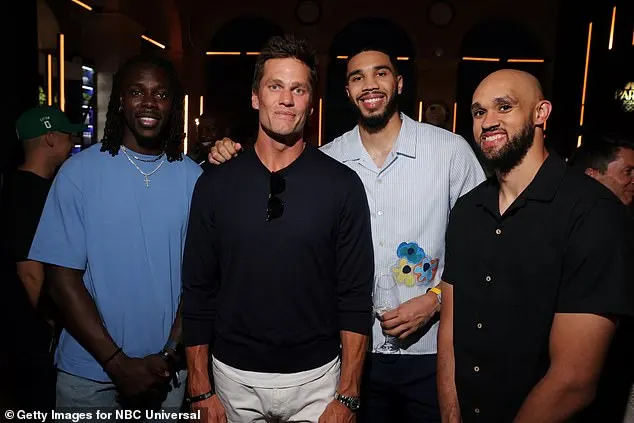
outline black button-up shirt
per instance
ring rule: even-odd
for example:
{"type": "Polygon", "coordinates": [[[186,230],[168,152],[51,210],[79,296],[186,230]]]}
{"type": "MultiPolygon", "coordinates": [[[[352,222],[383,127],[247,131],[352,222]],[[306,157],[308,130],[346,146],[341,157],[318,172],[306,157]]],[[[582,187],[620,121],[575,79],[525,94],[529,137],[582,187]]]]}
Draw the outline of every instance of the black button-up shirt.
{"type": "Polygon", "coordinates": [[[587,176],[569,169],[559,157],[551,153],[531,183],[501,217],[499,210],[499,184],[495,178],[491,178],[460,199],[452,211],[447,231],[445,265],[443,280],[454,286],[454,343],[456,384],[463,421],[511,422],[530,391],[546,373],[549,365],[549,335],[555,313],[631,314],[633,310],[631,285],[634,278],[626,263],[632,256],[632,223],[625,208],[609,190],[587,176]]]}

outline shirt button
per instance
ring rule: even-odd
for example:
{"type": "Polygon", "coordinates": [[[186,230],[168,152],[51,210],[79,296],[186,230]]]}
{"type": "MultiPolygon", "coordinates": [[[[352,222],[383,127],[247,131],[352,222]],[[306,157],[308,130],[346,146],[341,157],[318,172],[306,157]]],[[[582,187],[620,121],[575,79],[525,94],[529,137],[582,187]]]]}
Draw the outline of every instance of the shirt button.
{"type": "Polygon", "coordinates": [[[383,247],[385,244],[383,240],[380,240],[379,242],[379,246],[383,247]]]}
{"type": "Polygon", "coordinates": [[[480,371],[480,370],[479,366],[474,366],[473,370],[475,371],[473,372],[477,372],[476,373],[480,371]]]}
{"type": "Polygon", "coordinates": [[[479,408],[475,408],[474,411],[475,414],[479,414],[480,413],[480,409],[479,408]]]}
{"type": "Polygon", "coordinates": [[[499,235],[502,233],[502,230],[498,228],[498,229],[495,230],[495,232],[498,236],[499,235]]]}
{"type": "Polygon", "coordinates": [[[381,179],[377,179],[376,183],[377,181],[377,184],[382,184],[382,180],[381,179]]]}
{"type": "Polygon", "coordinates": [[[382,216],[383,215],[383,211],[378,211],[377,214],[378,216],[382,216]]]}
{"type": "Polygon", "coordinates": [[[491,282],[492,279],[491,276],[487,275],[485,278],[486,282],[491,282]]]}
{"type": "Polygon", "coordinates": [[[477,325],[476,325],[478,329],[482,329],[483,326],[482,323],[477,323],[477,325]]]}

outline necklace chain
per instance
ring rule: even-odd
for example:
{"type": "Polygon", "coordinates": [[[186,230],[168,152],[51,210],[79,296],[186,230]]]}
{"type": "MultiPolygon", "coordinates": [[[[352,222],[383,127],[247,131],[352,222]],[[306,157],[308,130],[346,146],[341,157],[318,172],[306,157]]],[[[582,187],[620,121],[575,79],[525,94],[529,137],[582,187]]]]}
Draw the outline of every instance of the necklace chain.
{"type": "MultiPolygon", "coordinates": [[[[133,154],[132,150],[126,149],[129,153],[129,155],[136,160],[149,163],[158,161],[160,159],[164,156],[165,152],[164,152],[157,156],[153,158],[149,159],[145,159],[141,157],[139,157],[133,154]]],[[[122,148],[126,148],[125,147],[122,146],[122,148]]]]}
{"type": "MultiPolygon", "coordinates": [[[[144,181],[146,188],[149,188],[150,183],[150,179],[149,177],[159,170],[159,169],[163,164],[166,158],[163,158],[156,168],[150,172],[145,172],[133,161],[128,152],[126,147],[122,146],[120,147],[124,153],[129,161],[144,177],[144,181]]],[[[159,157],[163,157],[162,153],[159,157]]],[[[136,155],[132,157],[137,158],[136,155]]],[[[158,157],[156,160],[152,160],[154,161],[158,160],[158,157]]]]}

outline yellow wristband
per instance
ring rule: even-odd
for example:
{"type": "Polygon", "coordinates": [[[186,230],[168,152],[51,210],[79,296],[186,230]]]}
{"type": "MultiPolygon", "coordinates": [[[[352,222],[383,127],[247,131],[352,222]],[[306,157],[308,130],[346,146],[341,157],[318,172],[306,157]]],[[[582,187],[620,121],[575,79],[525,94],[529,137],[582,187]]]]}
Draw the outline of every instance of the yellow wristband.
{"type": "Polygon", "coordinates": [[[428,290],[436,294],[437,295],[441,295],[441,289],[437,287],[433,287],[428,290]]]}

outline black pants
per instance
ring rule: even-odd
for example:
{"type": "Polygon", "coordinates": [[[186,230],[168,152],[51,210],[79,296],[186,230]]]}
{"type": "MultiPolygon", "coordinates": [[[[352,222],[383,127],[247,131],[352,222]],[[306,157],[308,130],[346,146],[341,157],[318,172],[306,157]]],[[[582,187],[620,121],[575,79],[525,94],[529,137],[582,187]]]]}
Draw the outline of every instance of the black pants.
{"type": "Polygon", "coordinates": [[[14,308],[13,320],[15,322],[7,331],[12,342],[8,345],[7,352],[12,377],[9,381],[14,407],[30,411],[49,411],[55,408],[55,395],[56,373],[53,357],[52,347],[55,337],[52,333],[46,321],[33,310],[25,308],[31,304],[26,304],[22,310],[14,308]]]}
{"type": "Polygon", "coordinates": [[[41,355],[31,351],[28,355],[24,355],[16,359],[14,386],[13,396],[14,395],[15,406],[28,411],[45,411],[49,412],[55,408],[55,395],[56,373],[52,357],[47,355],[47,351],[41,351],[41,355]]]}
{"type": "Polygon", "coordinates": [[[436,355],[393,355],[371,354],[366,359],[366,364],[363,378],[361,396],[361,407],[359,411],[358,423],[437,423],[441,422],[437,396],[436,381],[436,355]]]}

